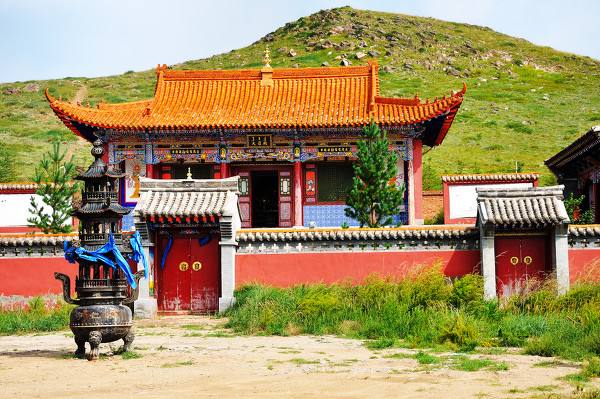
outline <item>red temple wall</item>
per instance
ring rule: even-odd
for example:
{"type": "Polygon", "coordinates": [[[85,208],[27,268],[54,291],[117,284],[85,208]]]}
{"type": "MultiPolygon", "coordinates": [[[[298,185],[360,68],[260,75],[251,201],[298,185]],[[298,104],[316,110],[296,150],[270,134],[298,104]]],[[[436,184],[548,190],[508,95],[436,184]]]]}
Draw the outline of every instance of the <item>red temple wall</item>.
{"type": "MultiPolygon", "coordinates": [[[[480,255],[478,250],[429,250],[424,251],[370,252],[333,252],[270,254],[236,254],[236,287],[251,283],[259,283],[283,287],[304,283],[332,283],[347,280],[359,282],[370,275],[403,277],[409,271],[421,266],[441,262],[445,274],[453,277],[479,271],[480,255]]],[[[73,290],[77,266],[69,263],[61,257],[24,257],[22,258],[0,258],[0,295],[8,296],[13,295],[32,296],[62,293],[62,284],[54,278],[54,272],[65,273],[71,277],[73,290]]],[[[570,248],[569,253],[570,275],[571,282],[582,281],[600,281],[600,248],[570,248]]]]}
{"type": "Polygon", "coordinates": [[[426,251],[368,252],[325,252],[281,254],[236,254],[236,287],[251,283],[258,283],[283,287],[305,283],[324,283],[328,284],[348,280],[355,282],[360,282],[370,275],[402,277],[415,268],[441,262],[444,272],[448,276],[459,276],[471,273],[479,268],[480,259],[479,250],[430,250],[426,251]]]}
{"type": "Polygon", "coordinates": [[[8,296],[12,295],[27,296],[35,296],[51,294],[62,294],[62,283],[54,278],[54,272],[60,272],[71,276],[71,284],[72,292],[75,284],[74,279],[77,272],[77,265],[68,263],[63,257],[25,257],[23,258],[0,258],[0,296],[8,296]]]}
{"type": "Polygon", "coordinates": [[[600,282],[600,248],[569,248],[569,260],[570,278],[571,282],[582,281],[593,281],[600,282]]]}

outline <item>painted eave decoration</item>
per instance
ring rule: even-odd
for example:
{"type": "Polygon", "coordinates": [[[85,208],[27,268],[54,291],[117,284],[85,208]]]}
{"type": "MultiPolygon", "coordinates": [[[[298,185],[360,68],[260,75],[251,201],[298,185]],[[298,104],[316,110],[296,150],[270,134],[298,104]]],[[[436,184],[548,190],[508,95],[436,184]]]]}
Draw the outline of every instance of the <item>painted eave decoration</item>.
{"type": "Polygon", "coordinates": [[[383,127],[397,127],[409,125],[425,125],[422,141],[429,146],[439,145],[446,135],[463,100],[467,88],[464,83],[462,90],[432,101],[422,101],[418,98],[389,98],[380,96],[378,66],[374,59],[364,66],[272,69],[266,74],[265,69],[225,70],[170,70],[164,65],[157,68],[157,81],[154,99],[118,104],[101,103],[94,108],[57,99],[46,90],[46,97],[57,116],[75,133],[89,140],[93,139],[93,131],[97,128],[140,131],[148,130],[207,129],[299,129],[361,127],[373,120],[383,127]]]}

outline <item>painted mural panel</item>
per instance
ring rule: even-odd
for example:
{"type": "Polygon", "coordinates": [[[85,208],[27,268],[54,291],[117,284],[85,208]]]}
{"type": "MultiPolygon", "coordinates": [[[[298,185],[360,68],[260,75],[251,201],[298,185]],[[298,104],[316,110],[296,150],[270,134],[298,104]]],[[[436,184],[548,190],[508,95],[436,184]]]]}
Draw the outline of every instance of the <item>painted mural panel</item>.
{"type": "Polygon", "coordinates": [[[125,159],[125,171],[126,175],[124,179],[124,202],[127,204],[136,204],[140,195],[139,191],[140,187],[139,177],[146,177],[146,169],[144,164],[141,160],[134,158],[134,159],[125,159]]]}

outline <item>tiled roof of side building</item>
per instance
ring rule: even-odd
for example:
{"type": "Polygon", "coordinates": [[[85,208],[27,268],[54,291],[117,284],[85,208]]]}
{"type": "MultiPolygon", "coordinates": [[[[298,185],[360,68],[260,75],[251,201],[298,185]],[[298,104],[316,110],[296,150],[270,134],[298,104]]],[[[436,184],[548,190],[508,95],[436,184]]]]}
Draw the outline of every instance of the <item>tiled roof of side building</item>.
{"type": "Polygon", "coordinates": [[[151,218],[196,218],[213,217],[232,213],[237,211],[237,201],[238,177],[226,178],[228,179],[214,180],[157,180],[140,178],[140,198],[135,208],[135,214],[143,219],[151,218]]]}
{"type": "Polygon", "coordinates": [[[494,182],[527,181],[534,181],[539,179],[539,173],[500,173],[478,174],[468,174],[446,175],[442,176],[442,182],[494,182]]]}
{"type": "Polygon", "coordinates": [[[578,159],[583,160],[588,156],[599,158],[600,146],[600,125],[591,127],[590,130],[559,152],[548,159],[545,162],[549,169],[555,173],[559,173],[571,164],[576,162],[578,159]]]}
{"type": "Polygon", "coordinates": [[[432,101],[422,101],[417,98],[386,98],[379,95],[378,65],[374,61],[365,66],[273,69],[270,84],[264,84],[261,70],[235,70],[201,71],[169,70],[165,67],[159,67],[154,99],[114,105],[99,104],[97,108],[86,107],[57,99],[45,92],[51,107],[63,122],[79,135],[77,124],[103,128],[130,130],[157,129],[189,129],[314,128],[359,127],[369,123],[372,119],[382,126],[398,126],[421,123],[444,117],[436,135],[431,141],[432,145],[440,144],[448,130],[466,92],[466,86],[460,91],[432,101]]]}

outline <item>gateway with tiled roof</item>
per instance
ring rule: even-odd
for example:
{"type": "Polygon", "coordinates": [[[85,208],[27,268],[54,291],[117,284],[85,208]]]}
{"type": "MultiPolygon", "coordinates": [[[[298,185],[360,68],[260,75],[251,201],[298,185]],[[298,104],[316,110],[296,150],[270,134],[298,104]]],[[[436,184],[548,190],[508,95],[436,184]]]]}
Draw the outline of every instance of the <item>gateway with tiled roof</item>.
{"type": "Polygon", "coordinates": [[[507,173],[465,174],[446,175],[442,176],[444,210],[443,208],[444,224],[472,224],[476,222],[477,210],[477,188],[493,187],[497,189],[504,188],[518,188],[537,187],[539,182],[539,174],[528,172],[509,172],[507,173]]]}
{"type": "MultiPolygon", "coordinates": [[[[164,65],[157,68],[157,79],[154,97],[146,100],[119,104],[99,104],[96,108],[54,98],[47,90],[46,95],[55,114],[75,133],[91,141],[100,136],[106,145],[107,161],[125,170],[126,175],[121,184],[121,203],[132,207],[138,202],[140,194],[140,178],[184,179],[189,169],[194,179],[226,178],[239,175],[239,203],[243,227],[339,226],[345,223],[351,226],[357,223],[344,215],[345,199],[352,180],[352,170],[363,128],[373,121],[386,130],[391,150],[399,155],[397,182],[406,186],[406,201],[396,220],[403,223],[420,223],[422,219],[421,169],[422,145],[437,146],[443,141],[463,100],[466,87],[447,96],[423,101],[416,96],[408,98],[381,97],[377,61],[371,61],[365,66],[273,69],[266,55],[264,68],[240,70],[171,70],[164,65]]],[[[125,228],[133,227],[133,221],[125,217],[125,228]]]]}

